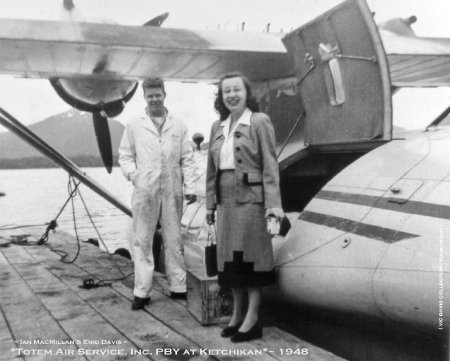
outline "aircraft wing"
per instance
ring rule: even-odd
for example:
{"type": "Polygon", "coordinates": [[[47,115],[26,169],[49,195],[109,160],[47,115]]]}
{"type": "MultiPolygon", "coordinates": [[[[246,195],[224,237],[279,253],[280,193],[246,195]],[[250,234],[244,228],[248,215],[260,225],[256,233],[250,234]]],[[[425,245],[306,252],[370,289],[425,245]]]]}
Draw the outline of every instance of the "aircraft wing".
{"type": "Polygon", "coordinates": [[[108,79],[126,79],[135,80],[157,75],[166,79],[186,81],[215,81],[226,72],[238,70],[244,73],[253,81],[259,81],[290,76],[294,73],[289,64],[287,53],[280,36],[268,33],[201,31],[152,27],[122,26],[106,24],[8,19],[0,19],[0,73],[33,78],[62,78],[85,77],[108,79]]]}
{"type": "Polygon", "coordinates": [[[386,31],[380,30],[380,32],[385,50],[388,58],[392,86],[404,87],[450,86],[450,38],[429,38],[401,35],[386,31]]]}
{"type": "MultiPolygon", "coordinates": [[[[279,34],[223,31],[206,31],[149,27],[125,26],[106,24],[10,19],[0,19],[0,73],[33,78],[67,78],[86,77],[106,79],[123,79],[136,80],[152,76],[158,76],[169,80],[190,81],[214,81],[227,72],[238,70],[245,74],[254,82],[289,77],[295,73],[279,34]]],[[[450,38],[424,38],[400,35],[387,31],[380,30],[389,65],[392,85],[401,87],[450,86],[450,38]]]]}

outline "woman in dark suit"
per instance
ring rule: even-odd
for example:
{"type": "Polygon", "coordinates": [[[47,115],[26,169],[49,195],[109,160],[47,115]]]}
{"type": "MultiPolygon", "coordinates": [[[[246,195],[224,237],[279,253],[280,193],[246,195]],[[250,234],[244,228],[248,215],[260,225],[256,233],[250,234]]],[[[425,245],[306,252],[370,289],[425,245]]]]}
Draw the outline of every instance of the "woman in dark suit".
{"type": "Polygon", "coordinates": [[[231,337],[232,342],[240,342],[262,337],[262,328],[258,321],[258,312],[261,304],[262,288],[275,282],[273,255],[270,235],[267,231],[266,218],[269,214],[279,218],[283,217],[279,187],[279,172],[276,154],[274,129],[269,118],[266,114],[258,112],[259,107],[247,79],[239,73],[226,74],[219,82],[217,96],[214,105],[221,118],[212,125],[209,143],[206,186],[207,218],[208,225],[214,223],[217,209],[218,268],[219,286],[231,288],[234,301],[233,313],[228,326],[222,332],[222,337],[231,337]],[[248,307],[245,311],[245,296],[248,296],[248,307]]]}

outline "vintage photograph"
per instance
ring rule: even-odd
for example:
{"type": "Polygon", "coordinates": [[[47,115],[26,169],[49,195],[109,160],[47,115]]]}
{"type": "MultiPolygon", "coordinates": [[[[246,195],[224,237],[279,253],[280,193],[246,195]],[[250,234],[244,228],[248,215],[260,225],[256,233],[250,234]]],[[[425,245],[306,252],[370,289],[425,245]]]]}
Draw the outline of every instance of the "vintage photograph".
{"type": "Polygon", "coordinates": [[[450,4],[443,0],[135,0],[0,0],[0,360],[192,360],[449,361],[450,203],[450,4]]]}

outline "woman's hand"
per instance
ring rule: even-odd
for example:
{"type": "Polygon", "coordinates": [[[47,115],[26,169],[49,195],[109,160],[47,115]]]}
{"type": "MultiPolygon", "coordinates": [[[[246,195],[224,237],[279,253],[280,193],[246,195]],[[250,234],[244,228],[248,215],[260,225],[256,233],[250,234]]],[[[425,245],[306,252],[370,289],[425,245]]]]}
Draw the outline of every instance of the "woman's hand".
{"type": "Polygon", "coordinates": [[[284,218],[285,215],[283,209],[281,208],[269,208],[266,210],[265,217],[265,218],[274,217],[276,217],[278,221],[279,221],[284,218]]]}
{"type": "Polygon", "coordinates": [[[206,214],[206,221],[208,225],[211,225],[215,223],[215,210],[211,209],[207,209],[206,214]]]}
{"type": "Polygon", "coordinates": [[[195,194],[187,194],[184,196],[186,201],[187,201],[187,205],[189,205],[196,202],[197,198],[195,194]]]}

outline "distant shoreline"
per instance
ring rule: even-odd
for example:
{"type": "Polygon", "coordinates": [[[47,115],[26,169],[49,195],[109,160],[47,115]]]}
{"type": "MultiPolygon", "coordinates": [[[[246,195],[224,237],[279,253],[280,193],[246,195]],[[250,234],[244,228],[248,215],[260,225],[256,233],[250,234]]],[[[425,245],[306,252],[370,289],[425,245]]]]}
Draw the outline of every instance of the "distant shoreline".
{"type": "MultiPolygon", "coordinates": [[[[26,157],[28,158],[6,159],[0,159],[0,168],[5,170],[10,169],[34,169],[57,168],[61,167],[55,163],[47,158],[43,157],[26,157]]],[[[101,158],[96,156],[79,156],[70,158],[70,160],[80,167],[103,167],[103,164],[101,158]]],[[[113,162],[113,166],[118,166],[118,156],[114,156],[113,162]]]]}

